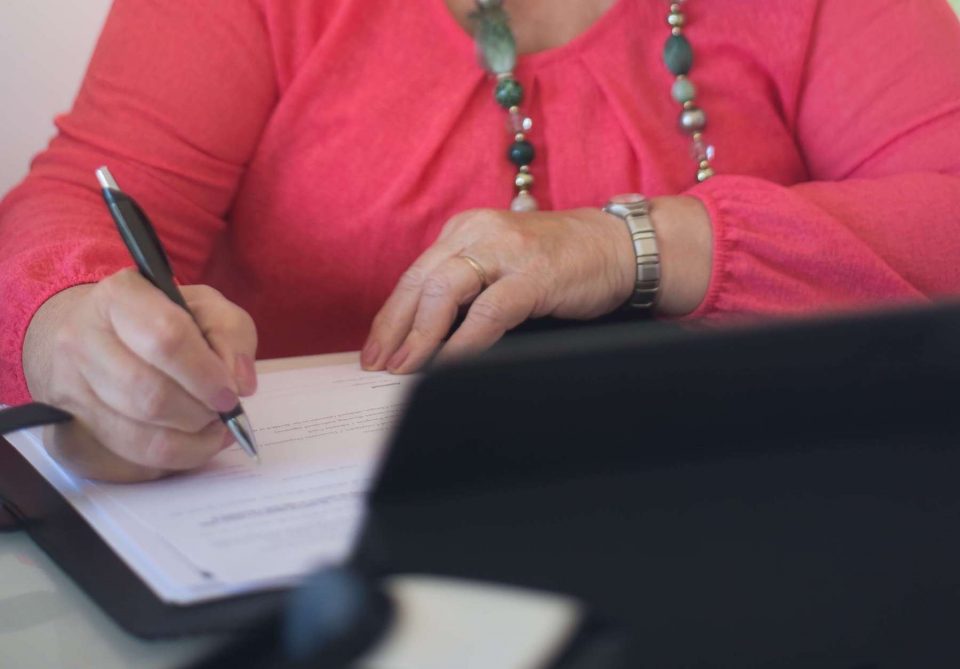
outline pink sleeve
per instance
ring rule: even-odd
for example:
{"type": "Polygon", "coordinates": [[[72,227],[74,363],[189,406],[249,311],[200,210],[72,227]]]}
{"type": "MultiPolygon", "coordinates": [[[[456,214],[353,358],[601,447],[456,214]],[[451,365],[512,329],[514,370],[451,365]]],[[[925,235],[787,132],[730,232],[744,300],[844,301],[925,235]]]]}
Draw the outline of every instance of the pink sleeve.
{"type": "Polygon", "coordinates": [[[31,317],[46,299],[69,286],[96,281],[131,263],[96,188],[94,169],[107,164],[123,189],[134,195],[150,215],[166,246],[179,279],[187,283],[197,278],[209,255],[243,172],[276,100],[275,76],[264,19],[254,0],[163,2],[155,0],[116,0],[72,112],[57,119],[58,136],[34,161],[28,178],[0,203],[0,385],[0,402],[17,403],[29,399],[21,362],[22,343],[31,317]]]}
{"type": "Polygon", "coordinates": [[[943,0],[822,0],[795,111],[797,140],[808,166],[810,181],[789,188],[756,178],[722,174],[688,191],[706,204],[714,225],[714,251],[712,275],[706,298],[692,317],[711,317],[734,313],[778,313],[833,309],[886,302],[925,299],[960,293],[960,23],[943,0]]]}

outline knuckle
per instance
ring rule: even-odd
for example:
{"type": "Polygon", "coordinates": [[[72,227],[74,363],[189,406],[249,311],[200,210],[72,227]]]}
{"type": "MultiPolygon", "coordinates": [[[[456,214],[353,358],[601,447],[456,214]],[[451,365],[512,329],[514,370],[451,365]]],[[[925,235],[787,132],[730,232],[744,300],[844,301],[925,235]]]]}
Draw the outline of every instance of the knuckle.
{"type": "Polygon", "coordinates": [[[256,336],[256,330],[255,323],[251,315],[241,307],[231,304],[226,313],[225,319],[228,323],[229,329],[239,332],[246,332],[256,336]]]}
{"type": "Polygon", "coordinates": [[[422,288],[422,293],[425,297],[436,298],[441,298],[449,295],[452,291],[452,286],[449,277],[444,275],[432,274],[424,280],[422,288]]]}
{"type": "Polygon", "coordinates": [[[135,271],[132,267],[126,267],[102,279],[99,283],[100,286],[106,289],[116,289],[124,285],[127,285],[133,278],[135,271]]]}
{"type": "Polygon", "coordinates": [[[155,378],[154,374],[144,374],[133,377],[127,387],[129,391],[126,395],[131,398],[133,405],[133,411],[136,417],[143,422],[152,423],[162,420],[167,413],[168,399],[167,384],[155,378]]]}
{"type": "Polygon", "coordinates": [[[381,309],[374,317],[371,323],[371,330],[380,330],[387,326],[389,322],[388,317],[381,309]]]}
{"type": "Polygon", "coordinates": [[[472,225],[480,225],[495,224],[502,219],[502,212],[495,209],[487,208],[480,208],[466,211],[464,217],[465,223],[472,225]]]}
{"type": "Polygon", "coordinates": [[[154,318],[150,326],[150,333],[149,348],[157,357],[166,358],[175,355],[182,343],[188,327],[179,313],[175,315],[171,313],[154,318]]]}
{"type": "Polygon", "coordinates": [[[468,318],[476,322],[484,324],[499,324],[504,322],[506,318],[506,314],[504,310],[500,305],[493,301],[488,299],[478,299],[473,304],[468,314],[468,318]]]}
{"type": "Polygon", "coordinates": [[[176,468],[181,450],[179,442],[170,430],[156,430],[151,434],[144,453],[144,465],[164,469],[176,468]]]}
{"type": "Polygon", "coordinates": [[[411,329],[411,335],[416,339],[422,342],[433,343],[438,342],[442,337],[442,333],[435,327],[432,328],[422,323],[414,323],[411,329]]]}
{"type": "Polygon", "coordinates": [[[58,352],[75,355],[78,351],[84,339],[80,330],[76,323],[69,321],[64,323],[55,331],[52,339],[53,349],[58,352]]]}
{"type": "Polygon", "coordinates": [[[478,208],[461,212],[450,218],[444,227],[444,231],[448,233],[460,230],[468,231],[479,228],[484,231],[488,226],[493,225],[501,219],[502,214],[498,211],[494,209],[484,208],[478,208]]]}
{"type": "Polygon", "coordinates": [[[466,211],[460,212],[449,218],[443,226],[443,232],[448,234],[453,232],[462,227],[473,217],[475,210],[470,210],[466,211]]]}
{"type": "Polygon", "coordinates": [[[380,333],[384,333],[398,331],[402,326],[402,322],[394,313],[380,312],[375,316],[371,325],[371,332],[380,333]]]}
{"type": "Polygon", "coordinates": [[[503,225],[498,234],[510,248],[517,249],[526,258],[538,256],[530,252],[536,240],[536,236],[534,232],[527,227],[516,225],[511,222],[503,225]]]}
{"type": "Polygon", "coordinates": [[[194,284],[196,285],[184,286],[181,290],[186,300],[203,300],[201,301],[225,299],[222,293],[214,287],[204,284],[194,284]]]}
{"type": "Polygon", "coordinates": [[[409,267],[402,275],[398,283],[398,288],[405,290],[418,290],[423,284],[427,277],[427,272],[421,267],[416,264],[409,267]]]}
{"type": "Polygon", "coordinates": [[[97,283],[96,289],[105,299],[113,299],[118,295],[125,291],[131,290],[132,287],[136,285],[136,277],[139,276],[136,270],[132,268],[125,268],[103,279],[97,283]]]}

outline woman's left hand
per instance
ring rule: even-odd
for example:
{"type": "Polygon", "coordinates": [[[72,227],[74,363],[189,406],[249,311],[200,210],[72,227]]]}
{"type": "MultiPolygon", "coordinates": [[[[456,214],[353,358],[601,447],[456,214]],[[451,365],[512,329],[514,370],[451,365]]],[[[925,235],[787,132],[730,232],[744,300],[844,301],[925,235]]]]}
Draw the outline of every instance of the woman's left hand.
{"type": "Polygon", "coordinates": [[[473,210],[457,215],[447,223],[437,241],[412,264],[377,315],[361,358],[364,368],[404,373],[417,370],[431,357],[447,335],[462,306],[470,305],[462,324],[443,347],[442,356],[460,354],[489,347],[506,332],[527,319],[549,315],[572,319],[591,319],[614,310],[628,299],[634,287],[636,262],[629,233],[622,220],[594,208],[556,212],[517,213],[495,210],[473,210]]]}

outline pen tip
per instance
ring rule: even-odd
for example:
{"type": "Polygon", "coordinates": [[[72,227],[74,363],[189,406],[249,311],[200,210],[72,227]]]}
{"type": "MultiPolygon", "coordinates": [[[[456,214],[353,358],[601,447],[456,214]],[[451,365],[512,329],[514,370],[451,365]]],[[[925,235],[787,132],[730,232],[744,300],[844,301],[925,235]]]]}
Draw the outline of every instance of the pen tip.
{"type": "Polygon", "coordinates": [[[256,459],[259,463],[260,459],[259,450],[257,446],[252,427],[247,417],[244,413],[240,413],[230,418],[227,422],[228,426],[245,452],[251,457],[256,459]]]}

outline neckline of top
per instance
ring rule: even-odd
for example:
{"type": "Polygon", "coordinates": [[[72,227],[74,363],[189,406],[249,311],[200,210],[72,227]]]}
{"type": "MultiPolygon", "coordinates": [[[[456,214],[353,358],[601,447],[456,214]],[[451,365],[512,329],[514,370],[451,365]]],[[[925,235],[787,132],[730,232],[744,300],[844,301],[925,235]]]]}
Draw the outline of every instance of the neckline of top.
{"type": "MultiPolygon", "coordinates": [[[[629,0],[615,0],[614,4],[583,31],[566,43],[540,51],[517,55],[517,70],[538,67],[579,52],[591,44],[602,39],[607,30],[618,21],[629,0]]],[[[475,55],[475,46],[473,36],[463,28],[450,11],[444,0],[432,0],[428,2],[437,14],[440,22],[446,31],[463,50],[475,55]]]]}

